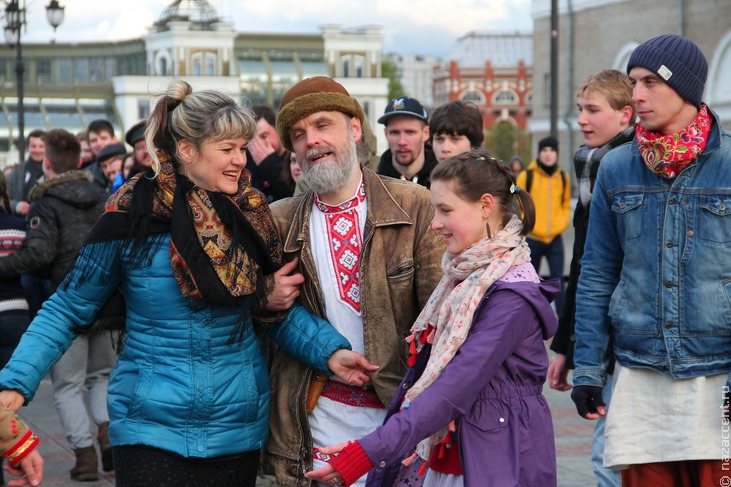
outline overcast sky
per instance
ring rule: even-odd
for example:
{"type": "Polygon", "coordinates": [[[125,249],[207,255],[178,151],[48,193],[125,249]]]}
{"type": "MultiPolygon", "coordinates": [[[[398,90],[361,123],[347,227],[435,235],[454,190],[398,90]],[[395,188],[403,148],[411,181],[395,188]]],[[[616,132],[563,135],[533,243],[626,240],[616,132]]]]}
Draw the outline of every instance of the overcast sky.
{"type": "MultiPolygon", "coordinates": [[[[254,32],[294,32],[317,33],[321,24],[334,23],[350,28],[373,23],[384,27],[384,51],[414,54],[431,54],[443,57],[457,38],[473,30],[532,31],[531,0],[252,0],[208,0],[225,20],[233,21],[237,31],[254,32]]],[[[171,0],[59,0],[65,7],[65,21],[58,29],[55,37],[58,42],[105,41],[138,38],[153,24],[171,0]]],[[[28,29],[23,38],[31,42],[46,42],[52,38],[52,30],[45,18],[45,10],[48,0],[28,0],[28,29]]]]}

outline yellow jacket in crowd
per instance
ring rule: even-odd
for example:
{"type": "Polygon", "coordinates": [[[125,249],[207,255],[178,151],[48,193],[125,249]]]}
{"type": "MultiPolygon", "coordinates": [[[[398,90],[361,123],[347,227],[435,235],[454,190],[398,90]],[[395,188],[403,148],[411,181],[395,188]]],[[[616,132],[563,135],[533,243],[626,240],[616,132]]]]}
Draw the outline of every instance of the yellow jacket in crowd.
{"type": "Polygon", "coordinates": [[[520,188],[529,192],[534,199],[536,210],[536,221],[534,229],[529,236],[535,239],[547,244],[567,229],[571,220],[571,191],[569,175],[560,167],[552,175],[548,175],[534,160],[528,167],[517,176],[517,184],[520,188]],[[529,170],[532,174],[529,187],[527,186],[529,170]]]}

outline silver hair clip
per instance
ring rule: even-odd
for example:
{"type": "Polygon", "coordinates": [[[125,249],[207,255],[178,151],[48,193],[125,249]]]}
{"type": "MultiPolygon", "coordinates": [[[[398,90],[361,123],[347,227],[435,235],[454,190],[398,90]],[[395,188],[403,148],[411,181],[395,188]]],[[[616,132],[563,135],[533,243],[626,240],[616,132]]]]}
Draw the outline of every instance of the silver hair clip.
{"type": "Polygon", "coordinates": [[[520,190],[520,188],[514,183],[512,183],[510,187],[510,193],[513,194],[520,190]]]}
{"type": "Polygon", "coordinates": [[[481,157],[477,157],[476,160],[480,161],[484,161],[487,159],[483,156],[479,156],[481,157]]]}

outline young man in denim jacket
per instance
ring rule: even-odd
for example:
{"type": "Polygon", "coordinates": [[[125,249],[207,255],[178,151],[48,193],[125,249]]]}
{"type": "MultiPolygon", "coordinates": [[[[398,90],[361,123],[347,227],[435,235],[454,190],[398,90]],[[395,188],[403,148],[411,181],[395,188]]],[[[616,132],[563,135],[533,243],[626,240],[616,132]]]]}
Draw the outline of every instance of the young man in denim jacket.
{"type": "Polygon", "coordinates": [[[673,479],[688,478],[686,485],[721,485],[723,459],[722,416],[723,394],[731,367],[731,156],[731,135],[721,129],[716,115],[701,102],[708,65],[703,53],[692,41],[677,35],[660,35],[641,44],[632,54],[626,68],[634,84],[633,97],[639,119],[635,140],[612,151],[603,159],[593,194],[588,236],[577,293],[575,367],[573,399],[581,416],[593,420],[607,414],[601,397],[610,360],[616,359],[611,411],[606,417],[604,466],[622,470],[622,486],[677,485],[673,479]]]}

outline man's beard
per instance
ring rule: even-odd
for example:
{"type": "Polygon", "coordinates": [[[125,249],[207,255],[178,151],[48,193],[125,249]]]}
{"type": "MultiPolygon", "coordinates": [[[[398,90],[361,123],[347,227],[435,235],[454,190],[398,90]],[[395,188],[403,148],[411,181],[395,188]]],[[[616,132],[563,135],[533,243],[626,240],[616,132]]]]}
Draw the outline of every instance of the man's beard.
{"type": "Polygon", "coordinates": [[[408,166],[412,164],[416,161],[416,156],[410,151],[409,151],[405,159],[401,158],[399,154],[392,152],[393,158],[397,163],[403,166],[408,166]]]}
{"type": "Polygon", "coordinates": [[[326,194],[336,192],[349,182],[358,164],[357,159],[356,144],[351,130],[347,130],[348,144],[339,151],[331,146],[322,146],[311,149],[306,153],[304,161],[300,162],[302,172],[311,188],[318,194],[326,194]],[[311,159],[325,152],[333,152],[334,160],[323,162],[310,163],[311,159]]]}

